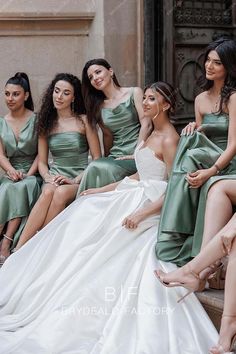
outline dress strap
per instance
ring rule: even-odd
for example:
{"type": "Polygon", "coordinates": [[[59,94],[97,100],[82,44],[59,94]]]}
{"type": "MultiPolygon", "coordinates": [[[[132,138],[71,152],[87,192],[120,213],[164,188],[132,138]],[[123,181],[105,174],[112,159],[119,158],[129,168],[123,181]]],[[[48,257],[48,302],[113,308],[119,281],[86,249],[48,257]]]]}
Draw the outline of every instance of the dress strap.
{"type": "Polygon", "coordinates": [[[135,87],[131,87],[130,92],[129,98],[133,105],[134,105],[134,91],[135,87]]]}

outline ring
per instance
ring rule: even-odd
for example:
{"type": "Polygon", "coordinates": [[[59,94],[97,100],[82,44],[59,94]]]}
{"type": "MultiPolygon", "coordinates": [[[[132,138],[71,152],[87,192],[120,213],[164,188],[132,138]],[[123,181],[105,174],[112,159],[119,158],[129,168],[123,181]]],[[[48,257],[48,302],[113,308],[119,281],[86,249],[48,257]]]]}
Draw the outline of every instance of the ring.
{"type": "Polygon", "coordinates": [[[86,192],[84,192],[83,195],[86,195],[86,192]]]}

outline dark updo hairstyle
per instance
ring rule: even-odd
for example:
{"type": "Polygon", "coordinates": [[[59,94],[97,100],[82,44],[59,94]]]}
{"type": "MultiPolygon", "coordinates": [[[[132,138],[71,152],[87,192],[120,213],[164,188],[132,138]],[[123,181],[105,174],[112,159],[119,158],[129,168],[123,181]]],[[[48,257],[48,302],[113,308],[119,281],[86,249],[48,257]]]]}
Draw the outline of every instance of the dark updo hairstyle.
{"type": "Polygon", "coordinates": [[[74,90],[74,100],[73,105],[70,107],[77,118],[80,115],[85,113],[84,101],[83,101],[81,89],[81,81],[75,76],[71,74],[67,73],[58,73],[51,82],[48,87],[43,94],[42,101],[40,109],[38,113],[38,131],[39,135],[43,135],[46,136],[50,133],[57,123],[58,116],[57,115],[57,111],[53,103],[53,93],[56,83],[61,80],[67,82],[73,86],[74,90]]]}
{"type": "Polygon", "coordinates": [[[206,75],[205,64],[207,60],[210,51],[216,51],[226,71],[226,76],[223,88],[221,90],[221,98],[218,112],[215,113],[219,114],[222,112],[224,107],[226,107],[230,97],[230,95],[236,91],[236,41],[228,38],[221,38],[209,44],[205,51],[204,60],[203,75],[198,79],[198,83],[201,88],[205,91],[209,90],[213,86],[214,82],[213,80],[207,80],[206,75]]]}
{"type": "Polygon", "coordinates": [[[26,73],[22,72],[17,72],[14,76],[8,79],[5,85],[5,86],[9,84],[18,85],[22,87],[25,93],[28,92],[28,94],[29,94],[27,99],[24,103],[24,107],[32,111],[34,111],[34,106],[31,91],[30,86],[29,79],[26,73]]]}
{"type": "Polygon", "coordinates": [[[170,104],[169,112],[173,113],[175,109],[176,99],[176,92],[174,88],[168,83],[161,81],[160,81],[147,85],[144,89],[144,94],[148,88],[149,89],[150,89],[155,92],[155,91],[162,95],[166,101],[170,104]]]}
{"type": "MultiPolygon", "coordinates": [[[[88,120],[91,125],[94,126],[98,123],[102,124],[101,111],[101,107],[103,103],[106,98],[105,94],[103,92],[96,89],[92,86],[87,72],[90,66],[95,65],[99,65],[104,67],[109,70],[111,66],[105,59],[100,58],[94,59],[88,61],[85,65],[82,72],[82,92],[86,109],[88,120]]],[[[118,88],[120,85],[114,73],[112,77],[114,83],[118,88]]]]}

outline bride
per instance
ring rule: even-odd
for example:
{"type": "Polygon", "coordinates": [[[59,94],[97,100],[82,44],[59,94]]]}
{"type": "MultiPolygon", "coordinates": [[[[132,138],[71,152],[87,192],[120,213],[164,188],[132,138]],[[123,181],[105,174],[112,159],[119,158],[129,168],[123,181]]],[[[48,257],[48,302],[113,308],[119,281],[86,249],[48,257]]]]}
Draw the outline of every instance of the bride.
{"type": "Polygon", "coordinates": [[[158,261],[155,256],[156,229],[159,221],[159,215],[166,187],[167,173],[171,167],[178,142],[178,135],[169,120],[169,113],[174,107],[174,90],[170,85],[163,82],[158,82],[146,88],[144,94],[143,105],[145,116],[152,118],[154,129],[150,137],[136,148],[135,157],[138,173],[120,182],[97,189],[88,190],[59,215],[18,251],[8,258],[0,272],[0,354],[89,354],[205,354],[208,348],[217,341],[217,333],[195,296],[191,294],[180,306],[176,300],[185,293],[185,289],[172,289],[168,294],[163,286],[154,280],[153,270],[161,266],[167,271],[175,270],[175,265],[158,261]]]}

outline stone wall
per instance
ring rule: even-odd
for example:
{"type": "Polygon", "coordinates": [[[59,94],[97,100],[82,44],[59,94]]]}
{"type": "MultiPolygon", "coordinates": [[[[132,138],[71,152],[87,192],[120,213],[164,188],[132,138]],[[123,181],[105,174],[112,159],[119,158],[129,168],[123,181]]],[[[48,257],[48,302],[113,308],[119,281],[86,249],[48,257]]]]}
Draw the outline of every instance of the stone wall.
{"type": "MultiPolygon", "coordinates": [[[[1,50],[0,71],[0,91],[3,92],[6,80],[18,71],[25,71],[29,75],[36,107],[38,107],[43,90],[55,74],[59,72],[70,72],[80,77],[84,63],[89,59],[96,57],[106,57],[112,64],[122,85],[133,85],[142,84],[142,52],[141,48],[142,30],[142,23],[140,19],[142,14],[142,0],[39,0],[0,0],[0,46],[1,50]]],[[[0,115],[6,114],[6,109],[2,94],[0,97],[0,115]]]]}

